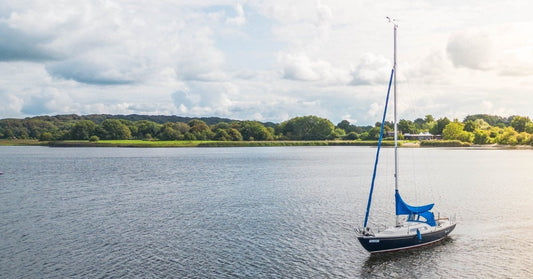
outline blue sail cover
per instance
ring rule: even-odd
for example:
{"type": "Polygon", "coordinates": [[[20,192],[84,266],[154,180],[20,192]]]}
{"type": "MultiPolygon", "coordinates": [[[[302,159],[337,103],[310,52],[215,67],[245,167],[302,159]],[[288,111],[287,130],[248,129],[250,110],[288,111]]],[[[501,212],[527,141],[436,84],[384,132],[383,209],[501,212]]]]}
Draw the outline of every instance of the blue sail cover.
{"type": "MultiPolygon", "coordinates": [[[[433,213],[429,211],[434,207],[434,203],[422,206],[411,206],[404,202],[399,193],[397,189],[395,193],[396,209],[396,215],[407,215],[412,216],[416,214],[425,218],[427,223],[432,226],[436,226],[433,213]]],[[[416,221],[421,221],[417,219],[416,221]]]]}

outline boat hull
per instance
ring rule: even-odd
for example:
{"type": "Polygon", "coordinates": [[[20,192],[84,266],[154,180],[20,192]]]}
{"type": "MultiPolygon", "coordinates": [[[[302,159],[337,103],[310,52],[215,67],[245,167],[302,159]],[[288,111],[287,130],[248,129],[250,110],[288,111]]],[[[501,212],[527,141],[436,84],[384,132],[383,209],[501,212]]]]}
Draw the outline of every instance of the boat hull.
{"type": "Polygon", "coordinates": [[[371,253],[378,253],[398,251],[429,245],[437,242],[443,239],[455,228],[456,224],[455,223],[446,227],[438,229],[434,231],[421,234],[415,234],[399,236],[367,236],[363,235],[357,237],[364,248],[371,253]]]}

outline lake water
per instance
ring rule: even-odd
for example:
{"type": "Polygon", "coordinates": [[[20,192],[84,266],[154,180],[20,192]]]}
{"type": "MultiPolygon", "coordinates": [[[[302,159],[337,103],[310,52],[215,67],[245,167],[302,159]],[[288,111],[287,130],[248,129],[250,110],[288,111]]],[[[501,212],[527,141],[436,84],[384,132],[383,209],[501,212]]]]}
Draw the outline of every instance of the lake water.
{"type": "MultiPolygon", "coordinates": [[[[496,277],[533,278],[533,150],[517,150],[425,149],[400,149],[400,191],[409,204],[436,202],[435,211],[456,215],[457,229],[440,244],[410,251],[371,256],[358,243],[353,228],[362,225],[376,148],[361,147],[163,148],[61,148],[0,146],[0,216],[0,278],[120,277],[169,278],[432,278],[496,277]]],[[[372,224],[394,224],[393,205],[392,149],[384,148],[382,154],[370,220],[372,224]]]]}

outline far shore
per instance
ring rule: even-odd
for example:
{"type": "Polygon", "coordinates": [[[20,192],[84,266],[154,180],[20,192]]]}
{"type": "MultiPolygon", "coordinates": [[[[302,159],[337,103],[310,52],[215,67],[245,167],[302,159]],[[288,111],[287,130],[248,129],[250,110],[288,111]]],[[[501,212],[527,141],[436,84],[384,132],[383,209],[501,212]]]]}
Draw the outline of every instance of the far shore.
{"type": "MultiPolygon", "coordinates": [[[[156,148],[159,147],[257,147],[280,146],[377,146],[378,141],[362,141],[358,140],[352,141],[328,140],[310,141],[156,141],[134,140],[101,140],[96,142],[82,141],[52,141],[22,140],[19,139],[15,140],[0,140],[0,146],[38,146],[61,147],[139,147],[143,148],[152,147],[156,148]]],[[[419,148],[438,147],[456,148],[497,150],[514,149],[524,150],[533,149],[533,146],[525,145],[511,145],[489,144],[481,145],[466,143],[455,141],[402,141],[399,141],[399,147],[404,148],[419,148]]],[[[381,143],[385,147],[389,147],[394,145],[393,140],[386,140],[381,143]]]]}

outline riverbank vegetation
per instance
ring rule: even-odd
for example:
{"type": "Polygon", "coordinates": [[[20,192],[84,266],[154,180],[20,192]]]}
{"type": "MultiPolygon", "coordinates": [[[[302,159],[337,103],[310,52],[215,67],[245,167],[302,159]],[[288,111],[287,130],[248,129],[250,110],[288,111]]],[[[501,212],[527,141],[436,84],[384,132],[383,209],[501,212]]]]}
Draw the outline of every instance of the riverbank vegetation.
{"type": "MultiPolygon", "coordinates": [[[[197,119],[171,116],[112,115],[60,115],[56,116],[43,116],[21,119],[0,119],[0,144],[36,144],[37,140],[44,144],[59,146],[147,146],[151,147],[164,146],[237,146],[300,145],[374,145],[379,137],[379,133],[382,123],[376,123],[372,126],[358,126],[344,120],[335,125],[329,120],[315,116],[306,116],[296,117],[280,123],[266,123],[255,121],[242,121],[219,118],[201,118],[197,119]]],[[[484,114],[467,116],[462,122],[456,119],[452,121],[445,117],[436,120],[430,115],[412,121],[401,119],[398,124],[400,140],[406,138],[420,140],[420,146],[450,146],[454,147],[475,145],[533,145],[533,123],[529,117],[523,116],[502,117],[484,114]]],[[[393,123],[384,122],[385,139],[392,140],[393,123]]]]}

